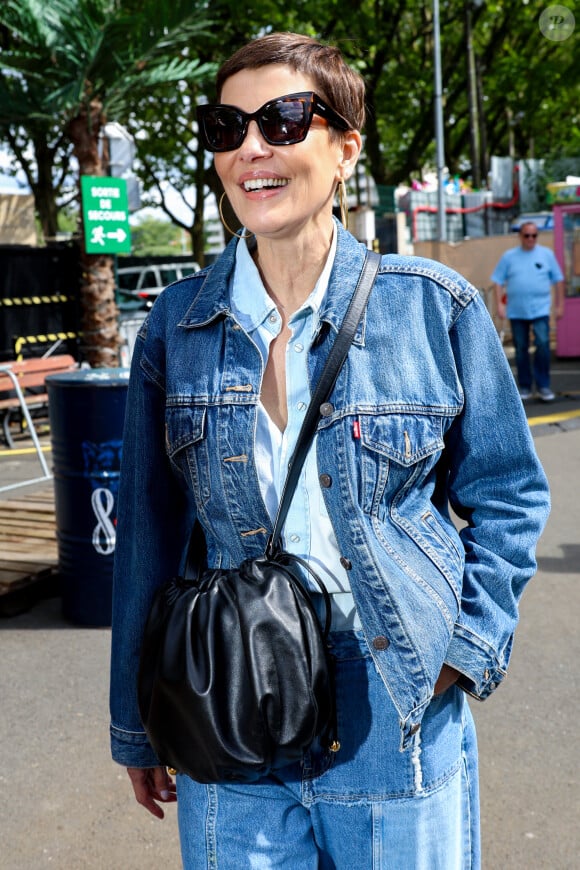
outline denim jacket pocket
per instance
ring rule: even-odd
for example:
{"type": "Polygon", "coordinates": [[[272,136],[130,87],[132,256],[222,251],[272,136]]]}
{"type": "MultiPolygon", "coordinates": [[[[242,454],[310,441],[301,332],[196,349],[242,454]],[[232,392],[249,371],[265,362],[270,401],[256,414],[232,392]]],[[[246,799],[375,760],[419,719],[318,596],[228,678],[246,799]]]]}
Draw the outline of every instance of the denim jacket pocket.
{"type": "Polygon", "coordinates": [[[397,511],[394,516],[397,523],[408,535],[436,569],[436,574],[429,570],[424,571],[423,576],[431,586],[444,597],[437,576],[442,575],[453,593],[455,601],[447,601],[451,613],[457,612],[460,606],[464,568],[464,558],[460,550],[459,535],[451,528],[446,530],[441,519],[437,519],[435,511],[427,509],[418,517],[397,511]],[[454,534],[457,538],[457,543],[452,539],[454,534]]]}
{"type": "Polygon", "coordinates": [[[168,406],[166,410],[165,418],[166,432],[166,449],[170,460],[181,474],[192,491],[198,504],[206,504],[211,495],[209,458],[206,435],[206,408],[199,406],[168,406]]]}
{"type": "Polygon", "coordinates": [[[403,534],[398,539],[396,558],[407,573],[438,607],[448,625],[453,625],[459,609],[463,571],[462,548],[457,534],[449,520],[449,529],[431,500],[435,470],[444,448],[443,432],[446,418],[435,414],[397,414],[370,417],[361,423],[361,440],[363,444],[363,488],[369,512],[381,522],[397,529],[403,534]]]}
{"type": "Polygon", "coordinates": [[[382,520],[399,492],[416,483],[426,465],[433,464],[423,462],[431,457],[437,458],[444,447],[442,418],[434,415],[407,413],[388,413],[360,416],[361,461],[361,488],[364,511],[382,520]]]}

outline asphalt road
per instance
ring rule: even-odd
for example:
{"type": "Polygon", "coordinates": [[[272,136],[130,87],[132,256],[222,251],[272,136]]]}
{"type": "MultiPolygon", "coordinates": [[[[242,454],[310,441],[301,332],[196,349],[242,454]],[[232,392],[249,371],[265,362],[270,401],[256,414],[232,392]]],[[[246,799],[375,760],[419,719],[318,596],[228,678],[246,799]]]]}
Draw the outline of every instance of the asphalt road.
{"type": "MultiPolygon", "coordinates": [[[[110,630],[77,628],[63,621],[59,598],[49,598],[20,616],[0,620],[0,866],[5,870],[84,870],[154,870],[180,867],[174,806],[161,823],[133,803],[126,773],[109,759],[107,706],[110,630]]],[[[580,863],[580,743],[578,739],[580,635],[580,540],[578,519],[580,470],[580,361],[568,361],[557,378],[558,401],[551,406],[529,403],[527,411],[539,454],[552,486],[553,510],[538,550],[539,571],[523,598],[521,620],[508,679],[485,704],[473,703],[480,743],[483,856],[483,870],[578,870],[580,863]]],[[[34,457],[0,454],[0,474],[4,480],[26,476],[34,457]]]]}

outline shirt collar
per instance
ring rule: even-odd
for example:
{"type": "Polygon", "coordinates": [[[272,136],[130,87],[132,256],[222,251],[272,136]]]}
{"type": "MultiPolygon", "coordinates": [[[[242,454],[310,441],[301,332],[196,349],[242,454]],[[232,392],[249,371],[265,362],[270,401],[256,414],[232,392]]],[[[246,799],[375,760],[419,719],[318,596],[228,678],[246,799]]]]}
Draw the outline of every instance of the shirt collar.
{"type": "MultiPolygon", "coordinates": [[[[242,327],[249,333],[260,326],[276,307],[264,286],[257,267],[252,258],[246,239],[242,238],[237,245],[235,264],[231,286],[230,301],[232,312],[242,327]]],[[[331,244],[327,260],[312,292],[297,312],[292,316],[291,320],[309,309],[318,322],[318,313],[325,297],[336,252],[337,242],[337,232],[333,221],[333,231],[331,244]]]]}

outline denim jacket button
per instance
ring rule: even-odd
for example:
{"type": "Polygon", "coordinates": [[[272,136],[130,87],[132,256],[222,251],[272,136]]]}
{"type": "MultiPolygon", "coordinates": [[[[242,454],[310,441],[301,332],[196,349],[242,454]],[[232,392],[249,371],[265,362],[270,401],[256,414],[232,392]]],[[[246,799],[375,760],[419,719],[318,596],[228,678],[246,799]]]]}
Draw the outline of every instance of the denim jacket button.
{"type": "Polygon", "coordinates": [[[325,417],[331,416],[334,411],[333,405],[329,402],[324,402],[320,407],[320,414],[325,417]]]}
{"type": "Polygon", "coordinates": [[[352,568],[352,562],[346,557],[341,555],[340,559],[340,563],[343,568],[347,571],[350,571],[352,568]]]}
{"type": "Polygon", "coordinates": [[[378,636],[373,639],[373,646],[376,650],[381,651],[385,650],[390,646],[390,641],[384,636],[378,636]]]}
{"type": "Polygon", "coordinates": [[[320,485],[324,488],[329,488],[332,484],[332,479],[330,475],[326,473],[321,473],[319,479],[320,485]]]}

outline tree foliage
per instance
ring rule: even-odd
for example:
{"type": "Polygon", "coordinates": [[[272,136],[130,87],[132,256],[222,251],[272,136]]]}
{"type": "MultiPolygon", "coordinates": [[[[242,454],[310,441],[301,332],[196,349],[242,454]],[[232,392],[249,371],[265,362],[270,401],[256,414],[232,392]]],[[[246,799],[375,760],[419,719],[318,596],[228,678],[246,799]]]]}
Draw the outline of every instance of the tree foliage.
{"type": "MultiPolygon", "coordinates": [[[[56,0],[44,5],[36,0],[4,0],[0,16],[10,40],[19,40],[18,62],[13,68],[27,76],[27,89],[22,93],[18,77],[5,76],[0,89],[0,102],[7,112],[0,119],[0,134],[17,154],[13,132],[17,124],[33,138],[34,124],[44,118],[55,157],[55,190],[67,164],[66,144],[57,137],[79,104],[87,109],[97,93],[109,118],[121,122],[138,135],[138,169],[145,187],[173,220],[190,234],[196,259],[203,260],[203,196],[220,189],[212,164],[199,150],[195,134],[194,105],[201,98],[213,99],[213,73],[216,66],[247,40],[269,30],[295,30],[338,44],[349,62],[361,72],[367,85],[368,118],[365,133],[365,154],[368,170],[378,184],[394,185],[420,175],[435,159],[434,123],[433,24],[432,3],[425,0],[361,0],[353,5],[333,0],[297,0],[286,7],[268,0],[257,0],[245,6],[231,0],[213,0],[200,6],[185,0],[56,0]],[[190,219],[173,214],[164,193],[171,185],[189,207],[190,219]],[[55,20],[63,22],[65,8],[71,11],[61,32],[48,38],[55,20]],[[211,16],[212,27],[200,28],[199,21],[211,16]],[[28,57],[21,51],[27,34],[28,57]]],[[[528,0],[441,0],[440,11],[446,161],[449,170],[485,184],[492,153],[521,159],[580,154],[580,60],[575,33],[563,41],[548,40],[539,29],[540,7],[528,0]]],[[[0,66],[10,67],[11,50],[3,52],[0,66]]],[[[18,158],[23,160],[22,138],[18,158]]]]}
{"type": "MultiPolygon", "coordinates": [[[[15,142],[20,130],[36,132],[47,142],[55,127],[69,146],[78,163],[80,175],[104,175],[100,133],[108,117],[128,114],[135,96],[158,86],[196,77],[203,73],[199,60],[191,51],[191,43],[203,36],[207,21],[202,2],[198,6],[190,0],[53,0],[48,4],[33,0],[3,0],[0,11],[3,47],[0,63],[3,73],[0,83],[0,104],[3,108],[0,126],[15,142]]],[[[111,365],[118,361],[119,340],[112,260],[107,256],[86,255],[81,247],[83,278],[81,290],[83,341],[86,359],[93,365],[111,365]]],[[[56,164],[55,153],[48,154],[46,148],[41,156],[56,164]]],[[[39,163],[38,172],[47,170],[39,163]]]]}
{"type": "Polygon", "coordinates": [[[1,66],[16,73],[23,86],[17,94],[8,89],[2,91],[2,106],[12,122],[21,122],[33,117],[53,122],[56,117],[65,121],[75,117],[82,106],[88,107],[96,97],[105,113],[111,116],[125,112],[136,91],[144,91],[162,83],[176,82],[200,73],[200,62],[191,51],[192,43],[202,37],[207,26],[207,19],[200,14],[202,8],[189,0],[82,0],[53,0],[48,4],[35,0],[2,0],[0,23],[8,37],[2,56],[1,66]]]}
{"type": "MultiPolygon", "coordinates": [[[[137,256],[171,256],[182,253],[180,229],[170,222],[160,220],[150,215],[146,215],[140,219],[138,223],[132,226],[132,255],[137,256]]],[[[121,258],[118,265],[122,265],[121,258]]]]}
{"type": "MultiPolygon", "coordinates": [[[[550,42],[539,29],[537,4],[502,0],[449,0],[441,3],[441,55],[444,89],[445,158],[451,174],[462,173],[478,186],[486,183],[492,154],[522,159],[580,153],[580,91],[579,58],[574,37],[562,42],[550,42]]],[[[433,19],[431,3],[417,0],[365,0],[351,5],[331,0],[298,0],[288,9],[264,0],[246,8],[229,0],[219,0],[210,4],[216,30],[197,47],[201,62],[217,65],[247,40],[269,30],[295,30],[338,44],[350,63],[362,73],[367,87],[368,117],[365,132],[365,155],[368,170],[377,184],[395,185],[419,176],[435,163],[433,19]]],[[[195,88],[186,88],[149,101],[147,113],[135,106],[132,124],[147,131],[139,146],[143,177],[164,204],[162,188],[170,182],[176,190],[196,190],[190,201],[191,221],[185,228],[194,234],[201,218],[192,210],[206,191],[219,192],[219,183],[197,152],[192,104],[202,95],[214,99],[212,79],[202,78],[195,88]]],[[[197,260],[204,253],[194,247],[197,260]]],[[[177,223],[188,223],[173,216],[177,223]]]]}

